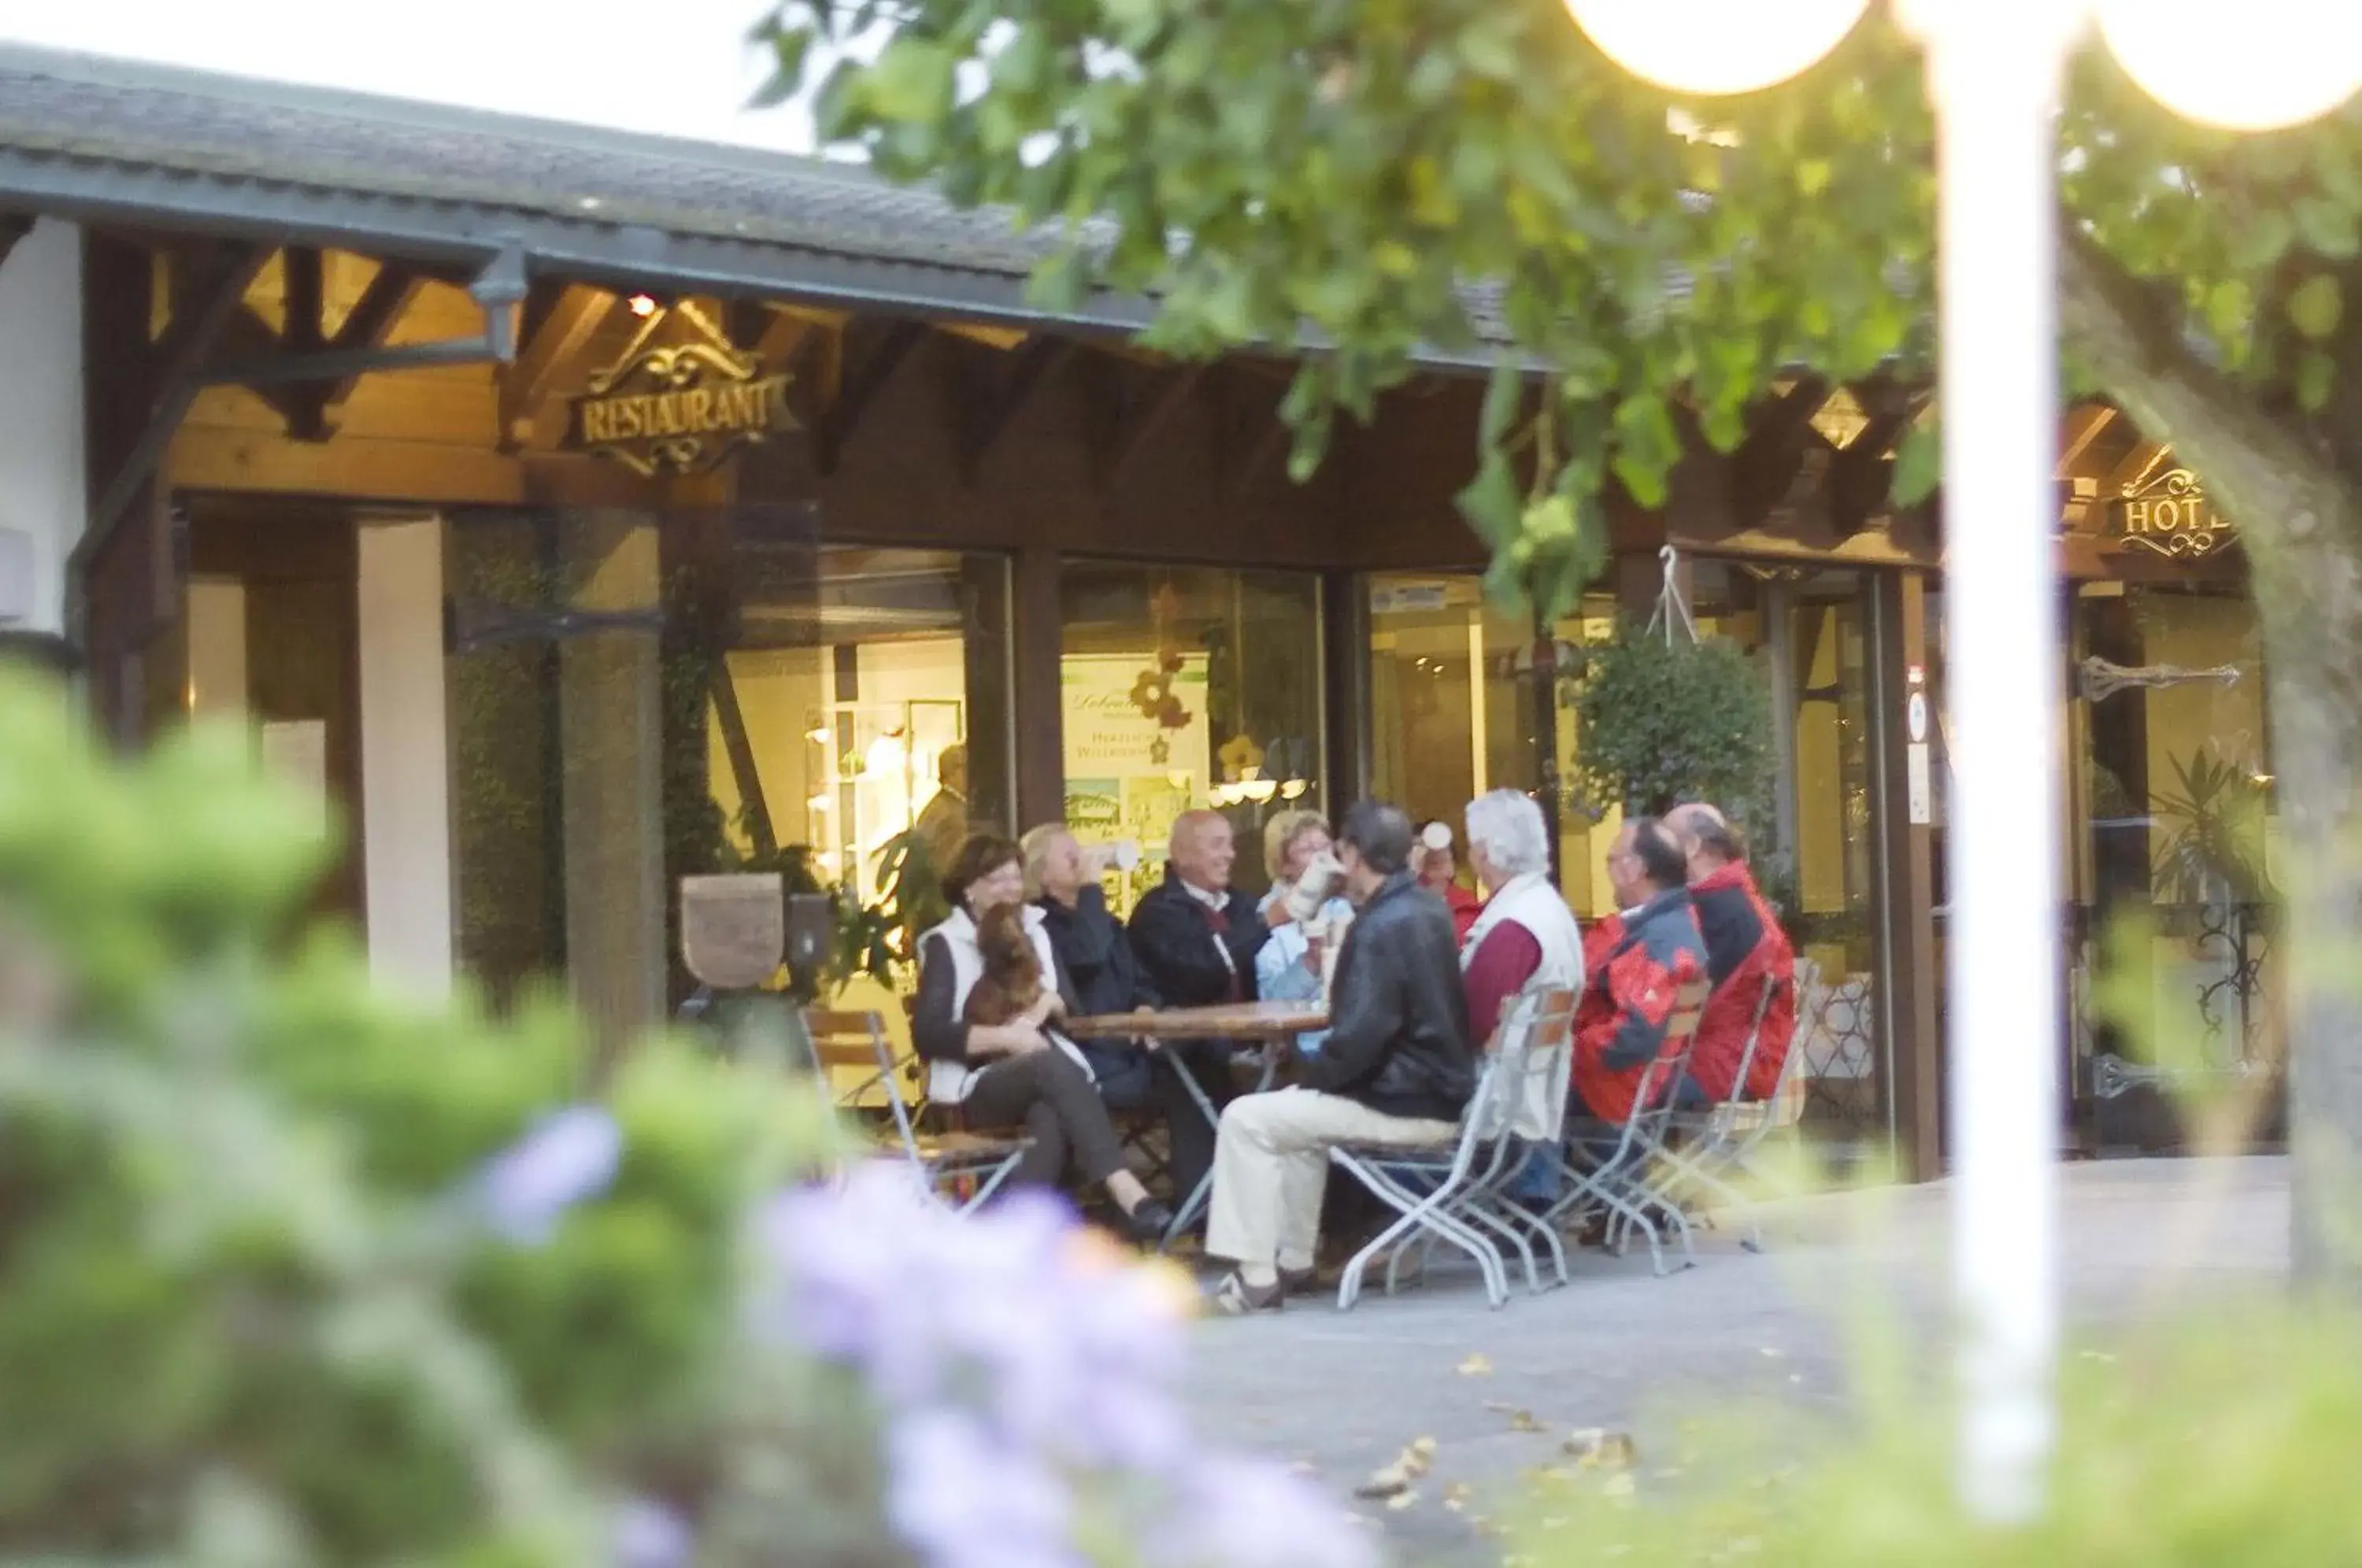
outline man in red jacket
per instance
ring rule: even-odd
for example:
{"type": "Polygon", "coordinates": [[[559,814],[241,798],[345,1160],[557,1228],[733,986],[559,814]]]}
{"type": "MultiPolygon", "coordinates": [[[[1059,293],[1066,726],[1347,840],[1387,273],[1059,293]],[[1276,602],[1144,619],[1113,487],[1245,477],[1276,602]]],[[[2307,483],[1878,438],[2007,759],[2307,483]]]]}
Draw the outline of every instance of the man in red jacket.
{"type": "Polygon", "coordinates": [[[1705,946],[1707,975],[1714,988],[1697,1032],[1683,1096],[1702,1105],[1721,1103],[1730,1097],[1750,1034],[1758,1034],[1742,1098],[1763,1100],[1774,1092],[1797,1028],[1794,948],[1753,881],[1738,831],[1711,805],[1697,803],[1678,806],[1665,820],[1685,851],[1692,899],[1705,946]],[[1767,982],[1775,987],[1767,1006],[1763,998],[1767,982]]]}
{"type": "MultiPolygon", "coordinates": [[[[1585,944],[1584,986],[1574,1022],[1573,1113],[1617,1125],[1630,1117],[1646,1071],[1667,1049],[1667,1030],[1681,985],[1705,973],[1705,951],[1686,886],[1686,867],[1678,843],[1661,822],[1643,816],[1628,821],[1611,850],[1606,865],[1620,912],[1594,925],[1585,944]]],[[[1660,1103],[1668,1086],[1659,1084],[1654,1097],[1660,1103]]]]}

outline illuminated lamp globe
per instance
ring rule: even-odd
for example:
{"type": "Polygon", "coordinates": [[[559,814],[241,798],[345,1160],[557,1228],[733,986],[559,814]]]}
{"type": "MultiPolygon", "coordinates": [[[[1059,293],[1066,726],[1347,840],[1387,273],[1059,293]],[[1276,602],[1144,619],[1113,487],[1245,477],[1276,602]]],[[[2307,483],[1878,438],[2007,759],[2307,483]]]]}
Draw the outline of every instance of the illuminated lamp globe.
{"type": "Polygon", "coordinates": [[[2158,103],[2191,120],[2230,130],[2262,131],[2295,126],[2331,112],[2362,90],[2362,9],[2345,0],[2098,0],[2098,18],[2107,46],[2128,76],[2158,103]]]}
{"type": "Polygon", "coordinates": [[[1708,95],[1738,94],[1768,87],[1802,72],[1829,52],[1853,29],[1866,9],[1867,0],[1566,0],[1572,17],[1600,50],[1633,75],[1675,93],[1708,95]]]}

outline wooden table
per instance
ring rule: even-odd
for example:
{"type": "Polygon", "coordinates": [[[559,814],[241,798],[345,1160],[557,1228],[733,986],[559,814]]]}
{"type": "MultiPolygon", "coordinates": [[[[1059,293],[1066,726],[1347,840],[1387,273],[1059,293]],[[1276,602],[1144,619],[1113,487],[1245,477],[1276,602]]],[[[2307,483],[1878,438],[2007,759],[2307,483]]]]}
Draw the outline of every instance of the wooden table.
{"type": "Polygon", "coordinates": [[[1308,1002],[1257,1001],[1075,1018],[1055,1025],[1076,1040],[1143,1038],[1156,1040],[1222,1039],[1270,1042],[1328,1027],[1327,1010],[1308,1002]]]}
{"type": "MultiPolygon", "coordinates": [[[[1258,1001],[1072,1018],[1054,1025],[1072,1038],[1109,1041],[1181,1041],[1209,1039],[1253,1042],[1261,1045],[1263,1058],[1256,1093],[1271,1088],[1292,1040],[1300,1033],[1323,1030],[1330,1024],[1327,1010],[1307,1002],[1258,1001]]],[[[1168,1246],[1195,1219],[1209,1200],[1211,1171],[1185,1197],[1164,1240],[1168,1246]]],[[[1209,1124],[1219,1124],[1220,1110],[1183,1061],[1168,1058],[1209,1124]]]]}

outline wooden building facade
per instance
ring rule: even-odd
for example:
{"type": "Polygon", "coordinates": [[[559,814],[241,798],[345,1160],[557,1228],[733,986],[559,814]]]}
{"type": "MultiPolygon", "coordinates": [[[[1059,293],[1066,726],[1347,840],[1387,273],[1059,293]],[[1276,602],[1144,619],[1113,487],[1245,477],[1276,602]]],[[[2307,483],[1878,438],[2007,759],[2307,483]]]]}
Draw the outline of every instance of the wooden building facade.
{"type": "MultiPolygon", "coordinates": [[[[1482,551],[1451,504],[1472,467],[1481,366],[1438,361],[1338,439],[1307,482],[1287,477],[1281,359],[1171,364],[1131,345],[1144,305],[1109,298],[1054,318],[1025,304],[1032,241],[852,171],[337,98],[257,106],[202,78],[99,83],[22,61],[0,66],[0,210],[79,226],[88,513],[68,572],[75,640],[96,711],[127,741],[193,713],[235,713],[349,832],[324,905],[359,925],[382,972],[416,985],[467,976],[491,991],[558,974],[611,1034],[661,1018],[680,988],[667,923],[676,878],[734,865],[788,865],[866,886],[889,839],[1065,821],[1085,837],[1142,844],[1144,876],[1177,809],[1215,803],[1251,838],[1273,812],[1381,794],[1447,821],[1486,787],[1533,789],[1557,810],[1562,883],[1581,915],[1606,912],[1604,822],[1568,791],[1582,742],[1550,657],[1653,605],[1671,572],[1705,631],[1756,651],[1772,700],[1779,763],[1774,831],[1760,848],[1822,982],[1807,1004],[1816,1119],[1839,1143],[1899,1142],[1920,1175],[1941,1165],[1941,546],[1933,509],[1896,515],[1883,501],[1893,446],[1925,402],[1912,388],[1795,381],[1764,402],[1737,453],[1692,452],[1662,512],[1617,506],[1613,575],[1555,627],[1505,620],[1477,592],[1482,551]]],[[[2079,660],[2076,939],[2121,904],[2166,902],[2158,868],[2180,852],[2148,804],[2244,720],[2191,694],[2261,691],[2230,535],[2201,549],[2126,545],[2119,501],[2176,470],[2106,411],[2079,411],[2064,432],[2062,562],[2079,660]],[[2157,674],[2193,660],[2241,669],[2227,682],[2157,674]]],[[[2192,953],[2231,938],[2180,913],[2160,934],[2159,973],[2218,979],[2192,953]]],[[[2079,1130],[2098,1129],[2099,1034],[2078,1039],[2079,1130]]],[[[2242,778],[2268,778],[2258,716],[2242,778]]],[[[2223,904],[2202,868],[2172,892],[2223,904]]]]}

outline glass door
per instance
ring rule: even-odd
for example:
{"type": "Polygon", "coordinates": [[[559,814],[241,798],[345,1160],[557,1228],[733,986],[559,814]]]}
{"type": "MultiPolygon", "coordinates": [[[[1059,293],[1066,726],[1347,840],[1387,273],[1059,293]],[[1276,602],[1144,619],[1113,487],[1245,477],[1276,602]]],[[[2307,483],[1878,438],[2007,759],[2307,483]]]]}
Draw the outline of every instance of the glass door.
{"type": "Polygon", "coordinates": [[[1777,644],[1774,702],[1786,783],[1780,801],[1785,823],[1786,887],[1768,892],[1789,911],[1789,932],[1797,951],[1800,1011],[1798,1045],[1807,1096],[1805,1129],[1844,1157],[1855,1157],[1893,1137],[1893,1074],[1882,986],[1878,812],[1883,785],[1876,717],[1889,706],[1882,691],[1871,575],[1855,569],[1812,572],[1773,586],[1772,635],[1777,644]]]}

